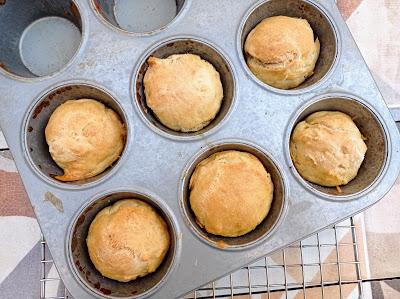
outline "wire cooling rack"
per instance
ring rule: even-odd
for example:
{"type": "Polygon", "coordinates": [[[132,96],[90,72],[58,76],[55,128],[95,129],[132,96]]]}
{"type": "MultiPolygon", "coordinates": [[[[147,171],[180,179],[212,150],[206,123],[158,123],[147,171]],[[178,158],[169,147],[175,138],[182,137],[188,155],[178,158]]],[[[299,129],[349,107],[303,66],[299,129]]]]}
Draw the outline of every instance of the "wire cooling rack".
{"type": "MultiPolygon", "coordinates": [[[[359,256],[359,244],[357,238],[357,229],[354,219],[350,219],[275,253],[189,294],[186,298],[233,298],[237,296],[244,298],[261,298],[259,294],[263,294],[262,298],[274,299],[275,298],[346,298],[351,287],[352,298],[362,298],[363,292],[363,286],[361,277],[361,264],[359,256]]],[[[57,273],[44,239],[42,237],[41,272],[41,299],[73,299],[65,288],[57,273]]]]}

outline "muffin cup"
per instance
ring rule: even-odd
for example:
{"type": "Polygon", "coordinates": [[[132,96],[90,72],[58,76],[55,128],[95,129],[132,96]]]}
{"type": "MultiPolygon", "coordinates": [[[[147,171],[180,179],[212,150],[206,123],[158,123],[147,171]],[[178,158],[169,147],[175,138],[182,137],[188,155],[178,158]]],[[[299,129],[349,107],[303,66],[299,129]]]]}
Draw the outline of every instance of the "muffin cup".
{"type": "Polygon", "coordinates": [[[130,129],[128,125],[127,117],[121,106],[114,96],[110,94],[107,90],[89,83],[65,83],[45,92],[39,98],[31,108],[26,118],[22,137],[26,156],[29,163],[32,167],[34,172],[51,184],[55,184],[61,187],[78,188],[87,187],[99,182],[103,181],[108,177],[116,170],[117,164],[124,158],[126,150],[130,140],[130,129]],[[115,111],[125,125],[127,132],[125,146],[120,158],[114,162],[112,166],[96,176],[87,179],[69,182],[62,182],[56,179],[55,176],[62,175],[63,171],[55,162],[52,158],[49,152],[49,148],[45,138],[45,129],[50,117],[56,108],[68,100],[77,100],[77,99],[87,98],[99,101],[115,111]]]}
{"type": "MultiPolygon", "coordinates": [[[[83,27],[81,14],[74,0],[61,0],[63,1],[48,0],[45,4],[39,0],[24,0],[22,1],[7,1],[4,5],[0,7],[0,70],[17,77],[26,78],[34,78],[39,77],[32,73],[24,64],[19,42],[22,34],[24,37],[32,31],[28,31],[23,35],[25,29],[29,28],[40,19],[47,17],[60,17],[70,21],[83,33],[83,27]]],[[[69,52],[65,52],[63,47],[60,45],[60,52],[59,54],[62,66],[64,60],[70,61],[59,70],[61,70],[73,60],[69,52]]],[[[63,41],[70,44],[77,41],[65,40],[63,41]]],[[[76,51],[75,56],[83,42],[81,37],[80,45],[76,51]]],[[[31,44],[29,46],[33,48],[40,46],[31,44]]],[[[47,62],[42,60],[41,65],[47,62]]],[[[35,35],[40,33],[31,33],[35,35]]],[[[50,41],[45,43],[52,43],[50,41]]]]}
{"type": "Polygon", "coordinates": [[[317,87],[327,80],[328,76],[332,73],[338,61],[340,52],[340,41],[337,28],[334,22],[325,9],[311,0],[271,0],[261,2],[251,9],[246,15],[240,27],[238,39],[238,47],[240,59],[243,66],[252,79],[267,89],[276,92],[286,94],[293,94],[306,92],[317,87]],[[267,84],[258,79],[251,71],[247,65],[244,50],[245,41],[248,35],[263,19],[274,16],[279,16],[281,15],[306,19],[312,28],[314,33],[314,37],[319,39],[321,46],[320,54],[314,70],[314,74],[299,86],[293,89],[288,90],[278,89],[267,84]]]}
{"type": "Polygon", "coordinates": [[[230,113],[234,104],[236,93],[236,81],[231,64],[226,57],[215,47],[206,41],[195,38],[184,38],[184,37],[165,41],[153,47],[141,58],[137,69],[134,73],[133,84],[133,94],[136,105],[142,118],[148,126],[156,132],[166,137],[183,140],[202,138],[205,134],[210,134],[222,125],[230,113]],[[143,78],[148,68],[147,59],[152,56],[159,58],[166,58],[175,54],[185,54],[188,53],[198,55],[203,59],[212,64],[219,73],[223,87],[224,96],[222,102],[221,107],[215,118],[204,128],[195,132],[178,132],[170,129],[162,124],[147,105],[144,90],[143,78]]]}
{"type": "Polygon", "coordinates": [[[164,2],[166,6],[161,8],[165,10],[160,9],[160,3],[150,3],[146,0],[136,1],[106,0],[91,0],[92,7],[103,22],[112,28],[127,33],[137,35],[149,35],[154,34],[163,30],[176,20],[182,13],[189,0],[169,0],[164,2]],[[129,12],[139,8],[142,9],[141,14],[137,15],[133,15],[129,12]],[[137,23],[135,27],[142,27],[135,30],[132,27],[131,19],[137,19],[137,23]],[[148,9],[148,11],[143,11],[144,7],[148,9]],[[127,23],[126,20],[130,20],[127,23]]]}
{"type": "Polygon", "coordinates": [[[289,130],[287,134],[286,147],[287,158],[289,165],[295,176],[307,189],[325,198],[335,200],[349,200],[359,198],[373,188],[383,174],[388,156],[388,143],[386,130],[382,123],[381,119],[375,111],[371,107],[355,96],[343,94],[328,94],[317,98],[307,104],[297,113],[289,126],[289,130]],[[339,111],[349,115],[357,126],[361,133],[366,139],[367,151],[363,162],[356,177],[346,185],[340,186],[340,188],[321,186],[310,182],[302,178],[300,173],[296,169],[292,161],[289,148],[291,135],[296,125],[305,119],[310,115],[319,111],[339,111]]]}
{"type": "Polygon", "coordinates": [[[227,140],[213,144],[197,153],[184,170],[181,181],[180,190],[180,205],[185,221],[193,233],[201,240],[214,247],[224,250],[239,250],[248,248],[262,242],[274,232],[283,218],[286,210],[288,193],[283,174],[276,162],[261,148],[254,144],[245,141],[227,140]],[[269,213],[263,221],[252,231],[242,236],[236,237],[225,237],[216,235],[209,233],[197,223],[196,217],[190,206],[190,191],[189,186],[191,177],[197,165],[202,161],[215,153],[229,150],[234,150],[251,153],[260,160],[271,177],[274,187],[273,199],[269,213]]]}
{"type": "Polygon", "coordinates": [[[165,281],[177,263],[180,245],[178,227],[171,211],[163,204],[161,200],[142,192],[125,190],[110,192],[101,195],[92,200],[79,211],[74,218],[69,231],[66,248],[68,257],[68,261],[75,277],[89,293],[106,298],[141,298],[148,297],[159,289],[165,281]],[[171,242],[170,247],[163,261],[156,271],[145,276],[129,282],[120,282],[104,277],[94,266],[89,257],[86,241],[89,228],[96,215],[105,207],[112,205],[118,201],[124,199],[139,199],[149,204],[162,216],[168,227],[171,238],[171,242]]]}

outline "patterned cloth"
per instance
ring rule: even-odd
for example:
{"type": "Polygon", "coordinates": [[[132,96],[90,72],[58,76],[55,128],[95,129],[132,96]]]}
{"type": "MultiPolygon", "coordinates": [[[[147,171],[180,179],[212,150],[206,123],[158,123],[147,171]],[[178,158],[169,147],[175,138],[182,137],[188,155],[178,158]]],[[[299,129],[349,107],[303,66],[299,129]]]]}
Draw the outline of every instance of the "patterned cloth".
{"type": "MultiPolygon", "coordinates": [[[[40,230],[10,153],[3,137],[0,132],[0,238],[2,242],[0,246],[0,298],[11,299],[40,298],[40,267],[39,262],[42,256],[40,240],[40,230]]],[[[400,105],[400,0],[338,0],[338,4],[363,55],[371,70],[388,105],[400,105]]],[[[379,203],[356,218],[358,247],[361,264],[361,275],[364,280],[376,280],[364,283],[364,298],[400,298],[400,279],[387,279],[400,276],[400,255],[398,251],[400,243],[400,179],[390,193],[379,203]]],[[[350,283],[344,286],[342,292],[342,298],[358,298],[358,285],[350,283]]],[[[48,284],[47,296],[58,296],[64,291],[58,281],[48,284]]],[[[339,289],[336,285],[324,288],[324,298],[340,298],[339,289]]],[[[337,258],[337,253],[334,248],[328,248],[322,255],[323,263],[337,258]]],[[[311,281],[321,279],[318,269],[309,268],[306,274],[311,281]]],[[[308,291],[307,298],[321,298],[322,288],[314,288],[308,291]]],[[[292,282],[302,282],[302,278],[294,267],[288,274],[292,282]]],[[[333,268],[324,271],[324,279],[337,279],[338,271],[333,268]]],[[[345,279],[355,280],[355,270],[350,269],[341,269],[345,279]]],[[[57,277],[57,272],[53,264],[45,268],[45,273],[50,277],[57,277]]],[[[341,259],[354,258],[354,251],[346,249],[340,252],[341,259]]],[[[279,266],[282,253],[278,253],[269,258],[271,263],[279,266]]],[[[299,255],[294,249],[288,249],[286,256],[294,261],[299,255]]],[[[318,258],[318,253],[311,251],[305,254],[305,258],[311,260],[318,258]]],[[[346,242],[350,237],[349,232],[339,235],[339,242],[346,242]]],[[[290,293],[289,298],[304,298],[302,291],[290,293]]],[[[331,242],[333,237],[328,231],[323,233],[326,242],[331,242]]],[[[277,292],[270,298],[284,298],[284,294],[277,292]]],[[[277,272],[273,276],[277,283],[282,280],[277,272]]],[[[268,298],[268,295],[253,295],[252,298],[268,298]]],[[[247,279],[238,272],[237,272],[237,279],[247,279]]],[[[248,295],[237,298],[249,298],[248,295]]]]}

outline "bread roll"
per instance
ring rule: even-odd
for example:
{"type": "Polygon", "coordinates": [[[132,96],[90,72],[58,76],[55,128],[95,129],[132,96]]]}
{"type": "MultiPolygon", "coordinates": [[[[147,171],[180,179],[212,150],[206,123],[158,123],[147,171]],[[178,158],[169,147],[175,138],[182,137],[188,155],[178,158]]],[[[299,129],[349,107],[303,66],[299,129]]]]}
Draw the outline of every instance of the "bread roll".
{"type": "Polygon", "coordinates": [[[293,162],[297,170],[303,178],[313,183],[323,186],[331,187],[345,185],[355,178],[362,163],[367,149],[364,139],[351,117],[341,112],[335,111],[320,111],[312,114],[296,126],[292,134],[290,144],[290,151],[293,162]]]}
{"type": "Polygon", "coordinates": [[[68,100],[56,109],[51,116],[45,130],[45,135],[51,156],[58,166],[64,170],[64,174],[55,178],[61,181],[75,181],[90,178],[101,173],[120,157],[125,144],[126,130],[124,125],[116,112],[97,101],[90,99],[68,100]]]}
{"type": "Polygon", "coordinates": [[[199,224],[208,232],[212,234],[228,237],[235,237],[240,236],[252,231],[262,222],[269,212],[273,198],[273,191],[274,187],[270,175],[265,169],[262,163],[252,154],[245,152],[231,150],[216,153],[212,155],[198,164],[190,180],[190,204],[199,224]]]}
{"type": "Polygon", "coordinates": [[[90,258],[96,268],[103,276],[122,282],[127,282],[146,275],[155,271],[162,262],[170,246],[170,237],[167,226],[163,219],[151,206],[144,202],[136,199],[128,199],[119,201],[113,205],[105,208],[97,214],[90,226],[87,238],[87,245],[90,258]]]}
{"type": "Polygon", "coordinates": [[[149,67],[144,77],[144,83],[145,95],[147,104],[161,122],[167,127],[175,131],[190,132],[198,131],[207,126],[215,117],[220,109],[223,97],[223,88],[219,74],[211,64],[196,55],[188,54],[173,55],[165,59],[150,57],[148,60],[149,67]]]}
{"type": "Polygon", "coordinates": [[[271,86],[281,89],[289,89],[297,87],[303,83],[306,79],[312,75],[320,52],[320,44],[318,38],[314,40],[313,31],[307,20],[297,18],[282,16],[268,17],[258,24],[249,34],[245,43],[245,52],[247,63],[250,69],[258,79],[271,86]]]}

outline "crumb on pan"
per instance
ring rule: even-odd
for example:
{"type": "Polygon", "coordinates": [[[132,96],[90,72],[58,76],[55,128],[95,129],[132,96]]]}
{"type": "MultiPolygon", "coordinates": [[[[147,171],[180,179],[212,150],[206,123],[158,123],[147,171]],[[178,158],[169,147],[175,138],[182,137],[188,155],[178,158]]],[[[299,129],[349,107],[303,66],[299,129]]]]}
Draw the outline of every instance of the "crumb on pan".
{"type": "Polygon", "coordinates": [[[337,191],[338,193],[342,193],[342,188],[341,190],[340,186],[336,186],[337,191]]]}
{"type": "Polygon", "coordinates": [[[221,249],[224,249],[228,247],[228,244],[222,240],[220,240],[216,242],[217,247],[221,249]]]}

